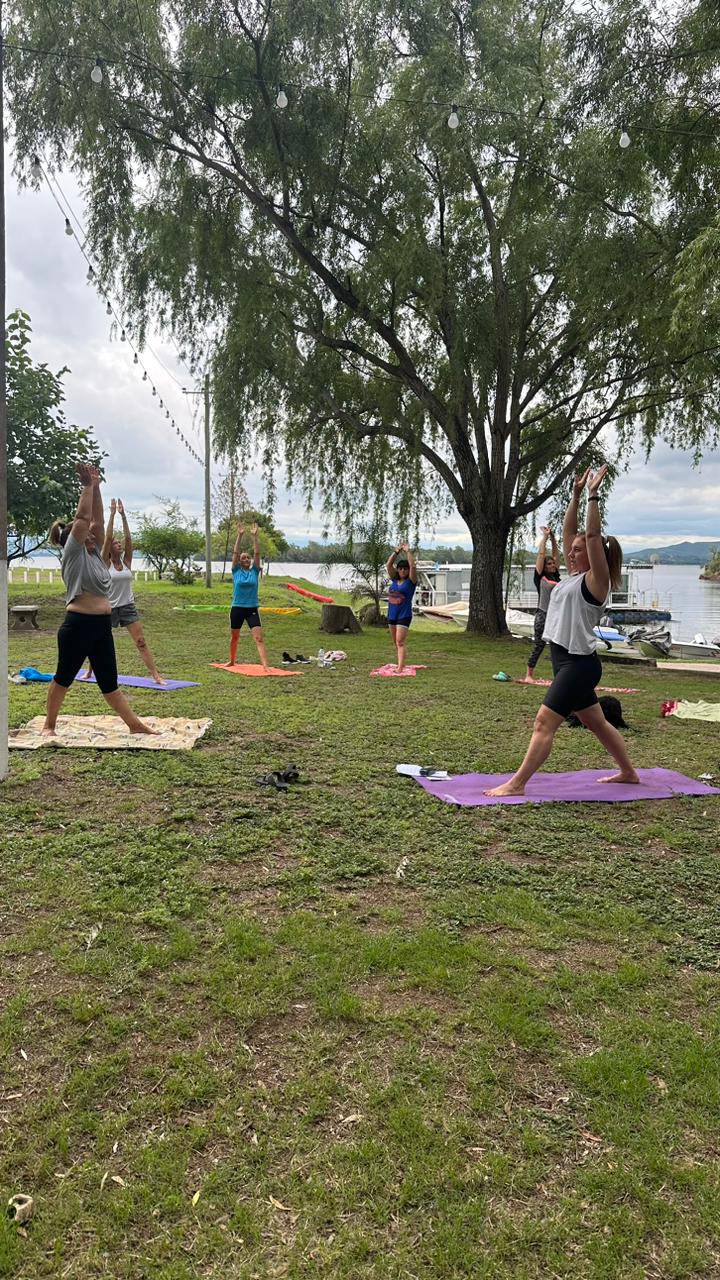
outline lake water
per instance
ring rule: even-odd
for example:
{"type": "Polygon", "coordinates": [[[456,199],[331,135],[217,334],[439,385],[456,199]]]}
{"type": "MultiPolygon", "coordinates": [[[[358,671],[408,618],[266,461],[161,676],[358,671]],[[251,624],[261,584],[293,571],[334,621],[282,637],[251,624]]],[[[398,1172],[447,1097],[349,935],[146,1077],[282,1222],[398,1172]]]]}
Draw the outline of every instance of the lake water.
{"type": "MultiPolygon", "coordinates": [[[[720,634],[720,584],[699,581],[700,566],[659,566],[649,570],[633,571],[633,584],[642,596],[641,603],[648,607],[654,604],[669,609],[673,614],[670,628],[675,639],[690,640],[700,631],[708,641],[720,634]]],[[[316,563],[289,562],[272,564],[269,571],[270,576],[301,578],[319,585],[321,592],[337,589],[352,576],[351,566],[342,564],[327,567],[316,563]]],[[[51,556],[38,556],[27,562],[27,568],[58,567],[57,557],[51,556]]],[[[213,564],[213,573],[220,574],[222,563],[213,564]]],[[[138,556],[135,567],[144,568],[143,561],[138,556]]]]}

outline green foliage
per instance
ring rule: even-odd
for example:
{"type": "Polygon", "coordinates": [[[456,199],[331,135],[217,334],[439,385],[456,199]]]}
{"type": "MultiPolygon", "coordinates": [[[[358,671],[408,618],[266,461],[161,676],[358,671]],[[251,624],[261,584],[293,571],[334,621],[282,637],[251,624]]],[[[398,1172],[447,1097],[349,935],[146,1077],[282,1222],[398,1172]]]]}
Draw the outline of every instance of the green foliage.
{"type": "Polygon", "coordinates": [[[137,0],[133,5],[48,6],[15,0],[8,38],[8,84],[22,172],[37,148],[68,157],[82,171],[101,285],[115,275],[142,332],[156,316],[199,356],[209,327],[220,335],[212,365],[217,445],[233,451],[258,448],[270,487],[280,459],[332,516],[371,510],[380,496],[396,526],[408,529],[426,511],[457,507],[474,542],[469,625],[493,632],[503,627],[502,568],[510,528],[562,491],[573,471],[608,449],[602,431],[615,427],[619,465],[638,435],[649,450],[657,436],[697,449],[714,440],[720,419],[716,309],[701,334],[673,322],[673,293],[701,251],[711,263],[719,192],[716,17],[708,0],[688,0],[658,21],[654,0],[622,0],[613,6],[537,5],[520,0],[444,5],[376,0],[368,6],[250,0],[244,5],[137,0]],[[107,61],[101,86],[91,83],[89,69],[98,55],[107,61]],[[445,123],[451,102],[459,104],[460,128],[445,123]],[[287,85],[288,109],[274,103],[279,83],[287,85]],[[621,121],[630,132],[631,148],[617,146],[621,121]]]}
{"type": "Polygon", "coordinates": [[[709,561],[705,566],[704,572],[707,574],[720,575],[720,549],[713,554],[713,555],[709,561]]]}
{"type": "Polygon", "coordinates": [[[191,584],[197,575],[193,562],[204,550],[204,538],[197,528],[197,522],[184,516],[177,501],[166,500],[162,501],[163,514],[160,520],[151,515],[141,515],[134,539],[135,545],[161,578],[169,573],[177,584],[191,584]]]}
{"type": "MultiPolygon", "coordinates": [[[[253,523],[257,522],[259,526],[259,542],[262,561],[274,562],[280,558],[280,548],[267,526],[274,527],[269,517],[264,517],[260,514],[251,510],[241,512],[235,517],[228,517],[221,522],[212,536],[212,548],[213,560],[230,560],[237,533],[238,519],[246,525],[246,531],[243,541],[243,549],[252,550],[253,541],[250,531],[253,523]]],[[[284,538],[280,535],[283,542],[284,538]]]]}
{"type": "Polygon", "coordinates": [[[387,580],[386,563],[391,551],[387,521],[377,512],[372,520],[359,526],[344,542],[335,548],[327,549],[324,561],[328,567],[335,564],[346,564],[352,567],[355,582],[351,595],[353,602],[363,599],[373,601],[380,618],[384,591],[387,580]]]}
{"type": "Polygon", "coordinates": [[[8,560],[22,557],[46,544],[50,526],[55,519],[72,514],[80,488],[74,468],[78,462],[100,463],[102,456],[90,430],[67,424],[61,407],[64,400],[62,381],[65,369],[55,374],[44,364],[35,364],[30,353],[31,327],[29,315],[18,309],[8,317],[6,324],[8,499],[9,538],[8,560]]]}

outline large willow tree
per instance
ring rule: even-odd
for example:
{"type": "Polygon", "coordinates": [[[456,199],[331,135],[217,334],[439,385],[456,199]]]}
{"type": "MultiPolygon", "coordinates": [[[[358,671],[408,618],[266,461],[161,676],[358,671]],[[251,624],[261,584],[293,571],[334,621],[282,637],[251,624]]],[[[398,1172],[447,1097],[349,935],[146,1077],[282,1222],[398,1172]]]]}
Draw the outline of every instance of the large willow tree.
{"type": "Polygon", "coordinates": [[[9,79],[20,168],[25,173],[34,152],[80,174],[88,202],[91,251],[137,321],[159,320],[198,352],[211,332],[218,447],[259,449],[269,470],[280,458],[329,511],[344,516],[382,498],[401,524],[434,507],[457,507],[473,539],[469,628],[493,635],[503,630],[502,564],[510,529],[560,490],[575,469],[608,448],[627,449],[635,438],[700,442],[719,421],[717,344],[713,333],[680,337],[671,324],[679,256],[714,219],[720,169],[708,96],[718,73],[711,42],[696,42],[693,11],[654,23],[654,6],[639,0],[594,6],[550,0],[203,0],[15,0],[9,40],[9,79]]]}

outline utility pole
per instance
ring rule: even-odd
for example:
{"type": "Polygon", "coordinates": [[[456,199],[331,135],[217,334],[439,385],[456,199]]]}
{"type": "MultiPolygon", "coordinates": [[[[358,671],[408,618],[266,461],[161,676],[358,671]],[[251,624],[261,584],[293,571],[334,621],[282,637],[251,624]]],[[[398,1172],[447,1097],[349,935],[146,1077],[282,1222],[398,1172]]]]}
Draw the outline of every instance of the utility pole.
{"type": "Polygon", "coordinates": [[[209,376],[206,372],[204,380],[204,404],[205,408],[204,421],[205,461],[204,469],[205,501],[205,583],[207,588],[212,588],[212,544],[211,521],[211,481],[210,474],[211,452],[210,425],[210,391],[209,376]]]}
{"type": "Polygon", "coordinates": [[[9,765],[8,748],[8,590],[7,527],[8,522],[7,413],[5,313],[6,309],[6,283],[4,157],[4,118],[3,109],[4,83],[3,4],[0,0],[0,584],[0,782],[7,778],[9,765]]]}
{"type": "Polygon", "coordinates": [[[205,373],[202,389],[192,389],[182,388],[184,394],[189,396],[196,395],[204,397],[204,437],[205,449],[204,472],[204,511],[205,533],[205,584],[208,589],[212,586],[212,544],[211,521],[211,442],[210,419],[210,385],[209,374],[205,373]]]}

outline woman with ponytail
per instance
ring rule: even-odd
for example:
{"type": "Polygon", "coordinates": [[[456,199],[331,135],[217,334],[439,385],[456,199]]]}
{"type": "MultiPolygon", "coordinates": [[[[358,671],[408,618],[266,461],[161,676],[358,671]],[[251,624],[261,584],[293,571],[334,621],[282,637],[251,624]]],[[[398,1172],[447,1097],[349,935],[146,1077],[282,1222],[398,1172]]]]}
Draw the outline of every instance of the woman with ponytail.
{"type": "Polygon", "coordinates": [[[116,658],[111,626],[110,575],[99,549],[105,537],[103,509],[97,469],[81,463],[76,469],[83,487],[75,518],[67,524],[57,520],[50,532],[50,544],[62,547],[61,571],[66,590],[66,614],[58,633],[58,661],[55,675],[49,687],[44,734],[54,734],[58,715],[66,694],[86,659],[90,660],[99,687],[107,702],[128,726],[132,733],[154,733],[135,714],[118,687],[116,658]]]}
{"type": "Polygon", "coordinates": [[[569,576],[555,586],[550,597],[543,639],[550,643],[554,680],[536,717],[533,733],[524,761],[517,772],[506,782],[487,793],[498,796],[523,794],[528,781],[549,756],[556,732],[567,716],[574,712],[583,724],[593,732],[618,765],[618,773],[598,781],[635,784],[639,781],[619,731],[606,721],[595,692],[602,673],[594,630],[605,611],[611,588],[620,587],[623,553],[617,540],[602,534],[599,506],[599,490],[608,468],[606,464],[593,474],[589,469],[576,479],[563,526],[563,548],[569,576]],[[588,491],[586,530],[578,533],[578,508],[581,495],[586,486],[588,491]]]}

